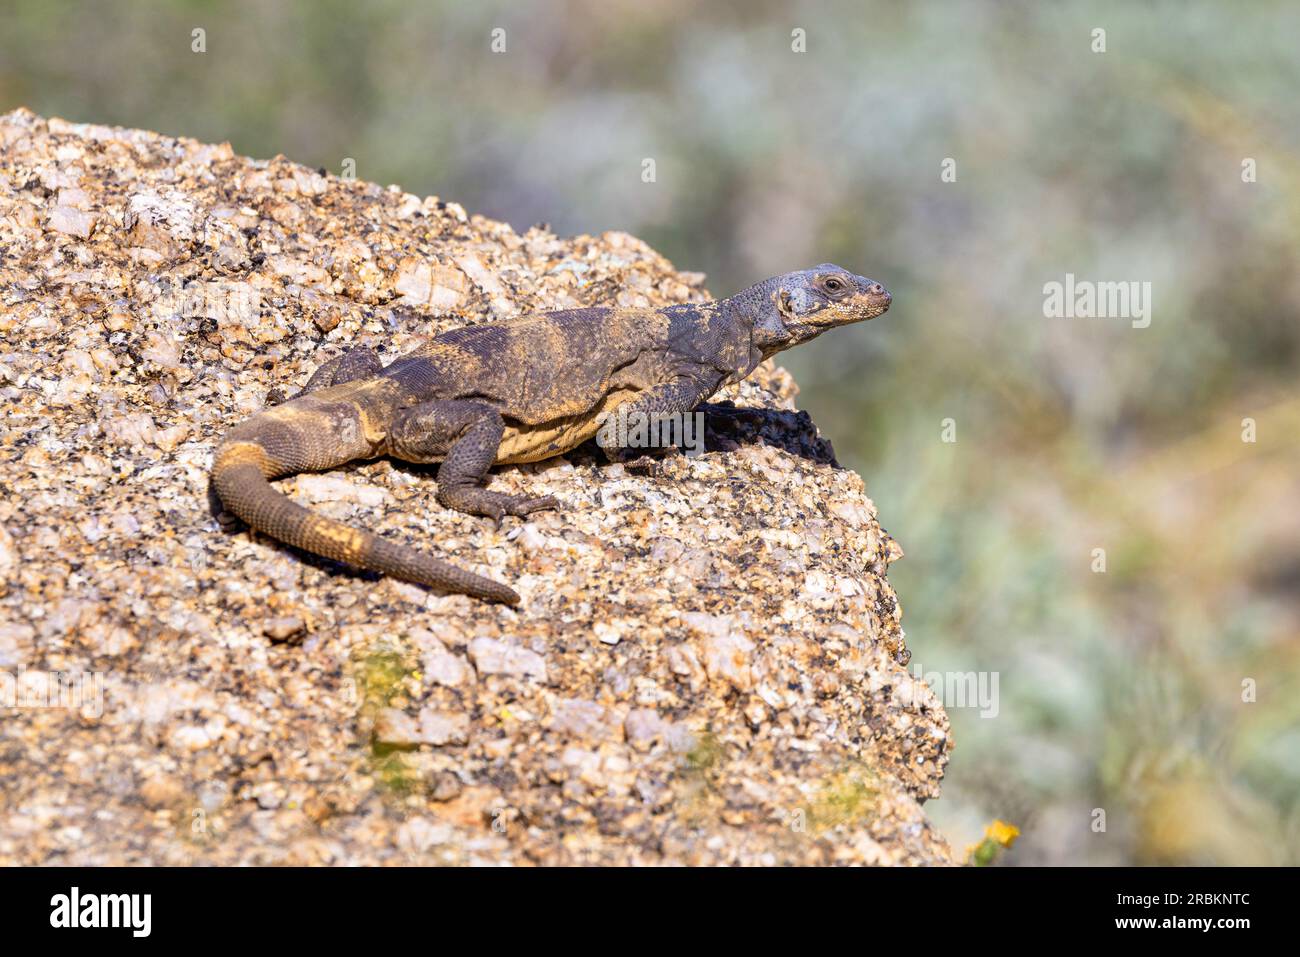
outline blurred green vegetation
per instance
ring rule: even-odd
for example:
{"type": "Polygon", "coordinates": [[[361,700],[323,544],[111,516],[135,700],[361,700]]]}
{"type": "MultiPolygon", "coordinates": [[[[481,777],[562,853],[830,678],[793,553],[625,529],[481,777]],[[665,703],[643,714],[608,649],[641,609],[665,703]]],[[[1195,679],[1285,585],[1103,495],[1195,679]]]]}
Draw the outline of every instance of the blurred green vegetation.
{"type": "Polygon", "coordinates": [[[439,195],[522,228],[543,220],[562,233],[624,229],[648,239],[684,269],[705,270],[719,296],[772,273],[832,260],[887,283],[896,299],[887,316],[789,355],[807,407],[846,463],[858,470],[908,557],[893,568],[915,661],[929,671],[997,670],[1001,679],[998,717],[952,708],[957,748],[935,816],[960,849],[996,816],[1022,828],[1010,863],[1300,863],[1300,323],[1300,57],[1300,5],[1292,3],[632,3],[198,2],[77,3],[5,3],[0,38],[0,107],[231,142],[237,151],[338,169],[351,156],[361,177],[439,195]],[[1151,281],[1154,319],[1146,330],[1117,319],[1044,319],[1042,286],[1070,271],[1081,279],[1151,281]],[[506,29],[506,53],[489,50],[492,28],[506,29]],[[956,159],[957,182],[940,182],[943,158],[956,159]],[[207,53],[191,53],[192,29],[205,29],[207,53]],[[656,159],[657,182],[640,181],[644,157],[656,159]],[[807,53],[791,52],[793,29],[807,31],[807,53]],[[1257,160],[1258,182],[1241,181],[1245,157],[1257,160]],[[1092,29],[1106,29],[1107,52],[1092,52],[1092,29]],[[1257,422],[1258,441],[1241,441],[1242,419],[1257,422]],[[1093,808],[1106,810],[1106,833],[1092,832],[1093,808]],[[956,421],[956,443],[939,440],[945,418],[956,421]],[[1106,549],[1107,571],[1093,572],[1093,549],[1106,549]],[[1241,701],[1246,678],[1257,682],[1257,702],[1241,701]]]}

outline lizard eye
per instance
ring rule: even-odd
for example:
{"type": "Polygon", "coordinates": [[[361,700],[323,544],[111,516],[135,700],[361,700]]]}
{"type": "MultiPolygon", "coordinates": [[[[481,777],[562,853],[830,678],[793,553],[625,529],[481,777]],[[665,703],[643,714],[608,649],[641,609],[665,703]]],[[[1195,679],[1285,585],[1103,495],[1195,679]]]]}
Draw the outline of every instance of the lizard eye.
{"type": "Polygon", "coordinates": [[[832,294],[838,294],[845,290],[846,286],[842,279],[832,276],[822,279],[822,285],[825,290],[832,294]]]}

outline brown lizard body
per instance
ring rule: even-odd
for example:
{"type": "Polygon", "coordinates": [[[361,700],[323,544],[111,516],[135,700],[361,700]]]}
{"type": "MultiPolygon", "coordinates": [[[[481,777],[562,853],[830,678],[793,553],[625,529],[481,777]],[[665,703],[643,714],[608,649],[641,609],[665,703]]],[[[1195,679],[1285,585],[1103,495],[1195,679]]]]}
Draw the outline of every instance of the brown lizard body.
{"type": "MultiPolygon", "coordinates": [[[[256,529],[305,551],[414,582],[515,605],[520,598],[511,588],[387,539],[310,512],[275,490],[269,481],[297,473],[331,469],[353,461],[388,455],[415,463],[440,463],[437,499],[444,506],[497,519],[558,506],[552,497],[507,496],[482,487],[492,465],[537,461],[565,453],[596,436],[606,415],[616,409],[658,418],[685,415],[727,383],[744,379],[763,358],[815,337],[828,328],[872,318],[886,311],[892,298],[880,284],[829,264],[769,279],[723,301],[648,309],[597,307],[527,315],[496,324],[460,328],[438,335],[385,367],[373,350],[357,348],[321,366],[294,400],[267,409],[229,430],[215,454],[211,483],[224,508],[256,529]]],[[[622,458],[630,450],[605,447],[610,458],[622,458]]]]}

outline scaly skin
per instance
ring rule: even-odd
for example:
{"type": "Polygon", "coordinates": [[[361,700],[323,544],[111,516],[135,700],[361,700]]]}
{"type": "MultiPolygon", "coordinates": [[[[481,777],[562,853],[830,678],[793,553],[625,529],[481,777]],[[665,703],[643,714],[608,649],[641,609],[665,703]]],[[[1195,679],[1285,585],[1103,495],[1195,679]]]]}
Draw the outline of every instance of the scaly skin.
{"type": "MultiPolygon", "coordinates": [[[[316,515],[274,490],[269,480],[385,455],[416,463],[440,462],[438,501],[447,507],[496,519],[558,506],[552,497],[507,496],[482,487],[492,465],[536,461],[568,452],[597,434],[600,415],[627,404],[625,411],[656,415],[687,414],[726,384],[744,379],[763,359],[835,327],[873,318],[888,309],[892,297],[880,284],[829,264],[768,279],[724,301],[650,309],[590,308],[526,315],[501,323],[450,330],[384,367],[375,352],[358,348],[320,367],[297,398],[259,413],[229,431],[215,454],[211,483],[224,508],[250,526],[292,546],[342,562],[445,590],[516,605],[520,598],[511,588],[371,533],[316,515]]],[[[621,458],[628,450],[605,448],[610,458],[621,458]]]]}

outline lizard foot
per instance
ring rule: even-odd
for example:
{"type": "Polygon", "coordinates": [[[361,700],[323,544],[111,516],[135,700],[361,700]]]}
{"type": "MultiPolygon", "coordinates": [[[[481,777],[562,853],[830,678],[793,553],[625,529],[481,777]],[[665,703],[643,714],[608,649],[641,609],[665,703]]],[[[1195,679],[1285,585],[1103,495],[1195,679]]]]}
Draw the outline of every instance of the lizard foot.
{"type": "Polygon", "coordinates": [[[470,514],[487,516],[499,524],[504,515],[525,516],[535,511],[558,508],[560,503],[552,496],[518,496],[495,492],[473,486],[455,486],[439,490],[437,498],[440,503],[449,508],[470,514]]]}
{"type": "Polygon", "coordinates": [[[636,458],[623,462],[624,469],[630,474],[651,477],[657,477],[662,471],[660,460],[648,455],[642,455],[636,458]]]}
{"type": "Polygon", "coordinates": [[[240,530],[244,524],[237,516],[230,512],[222,510],[215,517],[219,527],[224,534],[232,534],[240,530]]]}
{"type": "Polygon", "coordinates": [[[621,464],[629,474],[647,477],[659,477],[665,474],[665,463],[685,454],[681,448],[674,445],[655,448],[651,453],[638,453],[634,449],[605,450],[607,459],[611,464],[621,464]]]}

